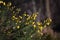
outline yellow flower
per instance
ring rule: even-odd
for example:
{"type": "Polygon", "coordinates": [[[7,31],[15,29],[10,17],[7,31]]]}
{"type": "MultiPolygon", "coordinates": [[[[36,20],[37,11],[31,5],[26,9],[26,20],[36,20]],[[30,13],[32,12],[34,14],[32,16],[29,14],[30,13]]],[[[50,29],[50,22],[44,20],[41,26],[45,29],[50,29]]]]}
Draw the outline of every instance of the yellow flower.
{"type": "Polygon", "coordinates": [[[31,16],[27,14],[26,16],[30,17],[28,16],[31,16]]]}
{"type": "Polygon", "coordinates": [[[33,27],[36,28],[36,25],[34,23],[33,27]]]}
{"type": "Polygon", "coordinates": [[[42,25],[41,27],[38,28],[42,31],[43,29],[42,25]]]}
{"type": "Polygon", "coordinates": [[[20,19],[22,19],[22,16],[19,16],[20,19]]]}
{"type": "Polygon", "coordinates": [[[28,14],[23,14],[25,16],[28,14]]]}
{"type": "Polygon", "coordinates": [[[52,20],[50,17],[49,19],[50,23],[52,20]]]}
{"type": "Polygon", "coordinates": [[[37,17],[37,14],[35,14],[34,17],[37,17]]]}
{"type": "Polygon", "coordinates": [[[37,21],[37,25],[42,25],[42,23],[38,22],[37,21]]]}
{"type": "Polygon", "coordinates": [[[16,22],[15,24],[17,24],[16,22]]]}
{"type": "Polygon", "coordinates": [[[11,6],[12,5],[10,1],[9,5],[11,6]]]}
{"type": "Polygon", "coordinates": [[[16,9],[18,12],[22,10],[19,8],[16,9]]]}
{"type": "Polygon", "coordinates": [[[49,18],[46,18],[48,19],[44,22],[51,22],[53,20],[49,18]]]}
{"type": "Polygon", "coordinates": [[[40,34],[43,35],[42,31],[40,34]]]}
{"type": "Polygon", "coordinates": [[[21,21],[18,22],[21,23],[21,21]]]}
{"type": "Polygon", "coordinates": [[[37,30],[38,33],[40,33],[40,30],[37,30]]]}
{"type": "Polygon", "coordinates": [[[32,18],[35,20],[36,18],[37,17],[32,18]]]}
{"type": "Polygon", "coordinates": [[[34,13],[31,15],[34,16],[34,13]]]}
{"type": "Polygon", "coordinates": [[[21,28],[19,27],[21,26],[17,26],[17,29],[21,28]]]}
{"type": "Polygon", "coordinates": [[[15,16],[12,17],[15,18],[15,16]]]}
{"type": "Polygon", "coordinates": [[[53,21],[49,18],[45,21],[46,25],[51,25],[49,24],[53,21]]]}
{"type": "Polygon", "coordinates": [[[35,20],[37,16],[36,14],[32,14],[31,19],[35,20]]]}
{"type": "Polygon", "coordinates": [[[28,21],[30,19],[30,15],[27,19],[28,21]]]}
{"type": "Polygon", "coordinates": [[[12,5],[10,1],[7,5],[7,6],[11,6],[12,5]]]}
{"type": "Polygon", "coordinates": [[[4,5],[6,5],[5,1],[3,4],[4,5]]]}
{"type": "Polygon", "coordinates": [[[37,14],[35,13],[31,16],[36,17],[37,17],[37,14]]]}
{"type": "Polygon", "coordinates": [[[31,35],[31,39],[33,36],[34,35],[31,35]]]}
{"type": "Polygon", "coordinates": [[[32,22],[33,25],[35,22],[32,22]]]}
{"type": "Polygon", "coordinates": [[[0,3],[3,3],[3,1],[0,1],[0,3]]]}
{"type": "Polygon", "coordinates": [[[50,23],[45,23],[48,25],[50,25],[50,23]]]}
{"type": "Polygon", "coordinates": [[[30,23],[28,22],[24,23],[27,25],[30,23]]]}
{"type": "Polygon", "coordinates": [[[15,19],[19,19],[17,17],[13,16],[12,18],[15,19]]]}
{"type": "Polygon", "coordinates": [[[14,30],[16,27],[13,27],[14,30]]]}
{"type": "Polygon", "coordinates": [[[19,19],[17,18],[15,17],[15,19],[19,19]]]}
{"type": "Polygon", "coordinates": [[[44,29],[46,26],[47,25],[44,25],[44,29]]]}

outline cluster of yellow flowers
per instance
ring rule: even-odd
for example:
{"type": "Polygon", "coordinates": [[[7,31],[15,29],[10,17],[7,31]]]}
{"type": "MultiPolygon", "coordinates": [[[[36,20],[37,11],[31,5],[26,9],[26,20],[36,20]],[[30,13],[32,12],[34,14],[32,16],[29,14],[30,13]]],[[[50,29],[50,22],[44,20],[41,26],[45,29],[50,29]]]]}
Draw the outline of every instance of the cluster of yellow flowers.
{"type": "Polygon", "coordinates": [[[0,4],[6,5],[7,6],[11,6],[12,5],[11,2],[10,3],[9,1],[7,5],[6,2],[0,1],[0,4]]]}
{"type": "Polygon", "coordinates": [[[38,14],[37,12],[35,13],[33,13],[31,17],[33,20],[36,20],[36,18],[38,14]]]}
{"type": "MultiPolygon", "coordinates": [[[[19,18],[18,18],[14,16],[13,15],[12,20],[15,20],[22,19],[24,15],[25,18],[27,16],[25,23],[26,25],[33,25],[33,26],[35,30],[38,26],[38,32],[41,32],[44,28],[45,27],[48,25],[49,26],[52,20],[49,18],[48,18],[45,20],[44,21],[45,25],[44,23],[44,27],[42,23],[43,22],[38,22],[32,21],[30,20],[35,20],[37,16],[37,14],[35,13],[31,15],[26,14],[26,12],[24,12],[23,16],[19,16],[19,18]],[[28,21],[29,20],[31,21],[28,21]],[[30,23],[31,23],[32,24],[30,24],[30,23]]],[[[21,27],[19,26],[15,27],[18,29],[21,27]]],[[[19,22],[19,21],[18,20],[18,22],[19,22]]],[[[21,22],[21,21],[20,20],[20,22],[21,22]]],[[[16,24],[17,24],[17,23],[16,22],[16,24]]]]}
{"type": "Polygon", "coordinates": [[[15,27],[18,29],[21,27],[19,26],[15,27]]]}
{"type": "MultiPolygon", "coordinates": [[[[27,16],[25,23],[26,25],[30,25],[31,24],[29,23],[34,24],[33,27],[34,25],[34,29],[36,27],[35,24],[33,23],[36,23],[30,20],[35,20],[37,16],[37,14],[36,13],[31,15],[26,14],[26,12],[24,12],[23,16],[16,17],[15,15],[12,16],[12,20],[17,22],[15,23],[18,24],[16,23],[21,22],[23,21],[19,19],[21,19],[25,20],[22,18],[27,16]],[[28,20],[29,20],[29,21],[28,22],[28,20]]],[[[19,26],[16,27],[19,28],[19,26]]]]}
{"type": "MultiPolygon", "coordinates": [[[[52,21],[51,18],[46,18],[48,19],[44,20],[44,23],[40,22],[35,22],[36,18],[37,18],[38,12],[34,13],[31,15],[30,15],[25,12],[24,12],[23,16],[20,16],[16,17],[16,13],[15,11],[11,12],[13,13],[12,20],[16,22],[15,24],[18,26],[12,28],[15,28],[20,29],[18,28],[22,27],[17,24],[22,22],[22,20],[26,21],[24,23],[27,25],[32,25],[34,29],[38,28],[37,32],[42,32],[42,31],[44,28],[45,27],[48,25],[49,26],[52,21]],[[22,19],[25,18],[27,20],[22,19]],[[20,19],[21,19],[21,20],[20,21],[20,19]],[[44,25],[43,26],[43,24],[44,24],[44,25]]],[[[12,5],[11,1],[10,3],[9,1],[7,5],[5,2],[1,1],[0,0],[0,4],[2,4],[8,6],[8,7],[12,5]]],[[[16,12],[18,13],[22,10],[19,8],[15,9],[19,12],[16,12]]],[[[12,10],[16,7],[14,5],[14,8],[13,6],[11,10],[12,10]]]]}
{"type": "Polygon", "coordinates": [[[19,16],[19,18],[15,16],[12,16],[12,20],[16,22],[16,26],[17,24],[18,26],[15,27],[18,29],[21,27],[18,25],[18,23],[21,23],[20,19],[22,19],[22,16],[19,16]]]}
{"type": "MultiPolygon", "coordinates": [[[[19,15],[18,17],[16,17],[16,14],[19,13],[22,10],[19,8],[16,9],[18,12],[16,13],[15,11],[12,10],[15,8],[15,6],[14,7],[13,6],[11,10],[13,11],[12,14],[13,16],[11,18],[13,22],[15,23],[15,27],[13,27],[13,29],[20,29],[21,28],[21,25],[18,24],[23,24],[23,25],[25,24],[25,25],[30,25],[33,26],[34,29],[37,29],[37,32],[43,35],[43,33],[42,32],[44,28],[50,25],[52,21],[51,18],[48,18],[46,20],[44,20],[44,23],[41,22],[37,22],[35,21],[38,15],[38,13],[37,12],[32,14],[32,15],[30,15],[25,12],[24,13],[22,16],[19,15]],[[23,24],[23,23],[25,23],[23,24]],[[43,24],[45,24],[43,25],[43,24]],[[24,22],[23,21],[24,21],[24,22]],[[22,23],[23,22],[23,23],[22,23]]],[[[12,5],[10,1],[8,4],[5,3],[6,2],[0,1],[0,4],[2,4],[8,6],[8,7],[12,5]]],[[[8,32],[9,35],[11,32],[8,32]]],[[[31,36],[32,37],[32,36],[31,36]]]]}

